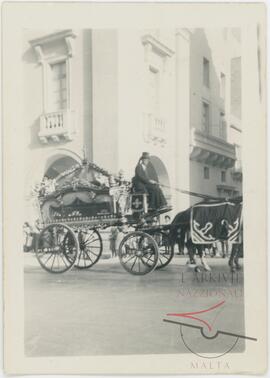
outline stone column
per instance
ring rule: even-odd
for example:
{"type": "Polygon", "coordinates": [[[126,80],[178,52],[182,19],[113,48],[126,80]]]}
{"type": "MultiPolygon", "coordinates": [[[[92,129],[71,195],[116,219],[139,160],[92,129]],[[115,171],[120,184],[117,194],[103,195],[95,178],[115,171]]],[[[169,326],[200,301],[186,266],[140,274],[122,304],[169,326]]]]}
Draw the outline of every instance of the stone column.
{"type": "MultiPolygon", "coordinates": [[[[187,29],[177,29],[176,34],[176,139],[175,137],[176,145],[176,186],[181,189],[185,190],[189,190],[190,186],[190,160],[189,156],[190,152],[190,75],[190,42],[191,32],[187,29]]],[[[190,196],[186,194],[177,193],[176,202],[177,210],[181,211],[190,206],[190,196]]]]}
{"type": "Polygon", "coordinates": [[[92,133],[92,146],[93,150],[92,157],[94,163],[111,172],[116,173],[118,165],[118,75],[118,34],[116,30],[96,29],[92,31],[92,112],[92,120],[93,124],[92,133]]]}

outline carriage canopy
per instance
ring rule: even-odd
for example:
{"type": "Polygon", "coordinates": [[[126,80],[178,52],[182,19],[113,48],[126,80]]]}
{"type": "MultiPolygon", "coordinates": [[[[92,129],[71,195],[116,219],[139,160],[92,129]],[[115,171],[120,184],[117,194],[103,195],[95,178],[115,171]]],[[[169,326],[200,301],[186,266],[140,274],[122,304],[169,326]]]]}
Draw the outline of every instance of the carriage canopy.
{"type": "Polygon", "coordinates": [[[60,221],[65,223],[76,220],[90,220],[95,218],[112,217],[116,212],[115,199],[110,192],[110,180],[111,175],[107,172],[94,164],[85,161],[81,164],[78,164],[66,171],[60,174],[56,179],[52,180],[45,178],[40,188],[39,196],[42,218],[45,223],[60,221]]]}

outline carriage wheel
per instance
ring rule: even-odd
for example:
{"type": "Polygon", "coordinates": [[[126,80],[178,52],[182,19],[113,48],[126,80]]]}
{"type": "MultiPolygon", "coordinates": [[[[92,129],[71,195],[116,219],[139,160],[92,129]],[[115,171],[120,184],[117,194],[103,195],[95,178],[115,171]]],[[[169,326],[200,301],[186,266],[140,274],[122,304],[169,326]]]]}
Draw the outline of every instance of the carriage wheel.
{"type": "Polygon", "coordinates": [[[67,271],[72,268],[75,263],[79,246],[77,239],[74,233],[71,228],[65,225],[61,224],[51,224],[44,228],[41,232],[37,241],[36,250],[36,255],[39,262],[42,267],[47,271],[51,273],[63,273],[67,271]]]}
{"type": "Polygon", "coordinates": [[[77,260],[74,267],[81,269],[86,269],[92,267],[99,259],[102,253],[103,247],[102,240],[100,234],[97,230],[93,229],[91,230],[87,230],[79,231],[78,234],[79,250],[77,260]]]}
{"type": "Polygon", "coordinates": [[[158,261],[159,252],[157,244],[153,237],[143,232],[136,231],[128,234],[124,237],[120,244],[118,253],[121,263],[125,270],[132,274],[137,275],[144,275],[154,270],[158,261]]]}
{"type": "Polygon", "coordinates": [[[152,235],[158,245],[159,253],[158,263],[157,264],[156,269],[160,269],[163,268],[168,265],[171,261],[174,255],[174,250],[172,246],[171,245],[169,237],[167,234],[160,232],[156,232],[156,233],[152,235]]]}

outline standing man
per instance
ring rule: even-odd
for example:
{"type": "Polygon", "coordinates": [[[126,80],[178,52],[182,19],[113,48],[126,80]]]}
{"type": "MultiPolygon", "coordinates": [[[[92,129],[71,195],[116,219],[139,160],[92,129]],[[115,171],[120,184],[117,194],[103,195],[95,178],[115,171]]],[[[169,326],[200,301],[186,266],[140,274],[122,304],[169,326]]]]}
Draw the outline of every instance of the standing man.
{"type": "Polygon", "coordinates": [[[109,236],[110,244],[110,248],[112,253],[112,257],[116,257],[117,255],[116,243],[118,234],[118,228],[116,227],[111,227],[110,235],[109,236]]]}
{"type": "Polygon", "coordinates": [[[229,230],[229,224],[227,220],[225,219],[224,218],[221,222],[220,240],[221,241],[222,253],[222,257],[224,258],[228,256],[229,252],[228,234],[229,230]]]}
{"type": "Polygon", "coordinates": [[[151,211],[166,209],[167,207],[167,203],[163,193],[158,184],[155,180],[150,179],[147,169],[147,167],[150,161],[150,156],[148,152],[143,152],[135,169],[135,176],[133,179],[133,184],[136,192],[147,192],[149,195],[149,207],[151,211]]]}

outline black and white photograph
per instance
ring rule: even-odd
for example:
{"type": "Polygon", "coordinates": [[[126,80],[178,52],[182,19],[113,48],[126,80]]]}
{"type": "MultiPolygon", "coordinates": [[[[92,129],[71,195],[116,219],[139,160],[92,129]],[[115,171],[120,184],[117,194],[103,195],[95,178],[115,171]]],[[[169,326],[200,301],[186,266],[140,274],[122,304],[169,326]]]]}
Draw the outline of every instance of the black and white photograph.
{"type": "Polygon", "coordinates": [[[188,359],[184,373],[219,372],[230,374],[237,367],[232,363],[260,343],[260,334],[250,328],[246,313],[252,311],[246,296],[252,278],[246,270],[249,248],[245,233],[249,219],[245,171],[245,100],[246,56],[243,44],[249,35],[250,72],[257,109],[264,109],[264,31],[262,23],[256,23],[247,31],[240,24],[190,27],[180,22],[165,26],[161,21],[160,26],[102,27],[80,27],[65,23],[65,27],[21,27],[19,59],[21,122],[22,136],[18,135],[23,169],[23,181],[17,189],[22,199],[20,256],[23,286],[22,290],[23,354],[26,359],[91,357],[176,356],[188,359]]]}

